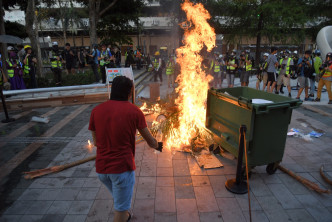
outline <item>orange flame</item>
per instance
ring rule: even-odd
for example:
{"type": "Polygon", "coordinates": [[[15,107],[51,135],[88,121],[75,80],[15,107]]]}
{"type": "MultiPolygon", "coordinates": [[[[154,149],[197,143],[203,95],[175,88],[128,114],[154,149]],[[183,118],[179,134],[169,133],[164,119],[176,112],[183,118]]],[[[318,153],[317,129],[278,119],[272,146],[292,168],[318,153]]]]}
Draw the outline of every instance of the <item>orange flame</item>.
{"type": "Polygon", "coordinates": [[[212,76],[205,73],[201,68],[201,64],[203,59],[199,53],[205,45],[208,51],[210,51],[214,48],[216,38],[214,30],[208,23],[207,20],[210,19],[210,15],[202,4],[194,4],[186,0],[182,5],[182,9],[186,12],[188,23],[191,24],[191,28],[185,29],[183,44],[185,45],[177,49],[177,60],[181,67],[181,71],[176,80],[178,84],[176,91],[178,93],[178,97],[175,102],[179,107],[180,112],[179,117],[179,128],[173,128],[173,133],[167,138],[166,145],[168,147],[180,148],[182,146],[189,145],[192,138],[202,131],[205,126],[207,93],[209,86],[209,82],[213,80],[212,76]]]}
{"type": "Polygon", "coordinates": [[[93,146],[91,142],[89,141],[91,140],[88,140],[88,144],[87,148],[90,153],[92,152],[93,146]]]}

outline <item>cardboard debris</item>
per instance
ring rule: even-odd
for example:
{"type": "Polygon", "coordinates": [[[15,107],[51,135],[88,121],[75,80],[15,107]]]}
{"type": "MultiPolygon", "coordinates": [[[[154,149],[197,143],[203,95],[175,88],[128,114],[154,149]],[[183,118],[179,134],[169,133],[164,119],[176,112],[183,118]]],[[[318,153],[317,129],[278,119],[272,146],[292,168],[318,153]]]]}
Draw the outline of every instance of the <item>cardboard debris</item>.
{"type": "Polygon", "coordinates": [[[41,117],[33,116],[31,120],[33,122],[48,123],[49,123],[50,119],[49,121],[49,118],[45,117],[41,117]]]}
{"type": "Polygon", "coordinates": [[[204,168],[205,169],[209,169],[223,167],[223,165],[214,154],[207,151],[205,152],[201,152],[201,154],[199,155],[195,155],[196,160],[199,166],[204,168]]]}

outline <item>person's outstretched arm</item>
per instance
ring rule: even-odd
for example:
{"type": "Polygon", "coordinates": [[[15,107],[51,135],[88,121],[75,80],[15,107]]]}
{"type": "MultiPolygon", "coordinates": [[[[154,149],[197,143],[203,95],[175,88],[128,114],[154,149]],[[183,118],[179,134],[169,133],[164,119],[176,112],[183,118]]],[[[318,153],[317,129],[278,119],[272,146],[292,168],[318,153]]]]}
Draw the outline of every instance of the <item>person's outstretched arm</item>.
{"type": "Polygon", "coordinates": [[[158,144],[157,141],[152,135],[147,127],[146,128],[140,129],[139,130],[139,131],[141,135],[150,147],[156,149],[158,148],[158,144]]]}

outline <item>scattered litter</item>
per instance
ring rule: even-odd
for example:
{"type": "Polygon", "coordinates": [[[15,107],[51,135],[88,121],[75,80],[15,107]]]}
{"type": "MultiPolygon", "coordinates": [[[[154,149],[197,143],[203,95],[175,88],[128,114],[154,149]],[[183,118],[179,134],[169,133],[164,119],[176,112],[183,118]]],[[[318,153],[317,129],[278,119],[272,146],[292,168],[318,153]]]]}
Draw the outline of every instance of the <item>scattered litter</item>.
{"type": "Polygon", "coordinates": [[[262,99],[252,99],[252,103],[255,104],[260,104],[273,103],[273,101],[262,99]]]}
{"type": "Polygon", "coordinates": [[[324,133],[319,133],[315,131],[313,131],[308,134],[312,137],[318,138],[322,136],[323,134],[324,133]]]}
{"type": "Polygon", "coordinates": [[[225,91],[224,94],[231,96],[228,92],[225,91]]]}
{"type": "Polygon", "coordinates": [[[205,151],[202,151],[200,155],[195,155],[196,160],[199,166],[204,168],[205,169],[209,169],[222,167],[223,166],[218,159],[214,154],[208,151],[204,150],[205,151]]]}
{"type": "Polygon", "coordinates": [[[49,121],[49,118],[45,117],[41,117],[33,116],[31,120],[33,122],[48,123],[49,123],[50,119],[49,121]]]}
{"type": "Polygon", "coordinates": [[[301,133],[299,129],[291,128],[291,130],[286,134],[289,136],[300,137],[304,139],[304,140],[308,142],[313,141],[310,134],[305,134],[301,133]]]}

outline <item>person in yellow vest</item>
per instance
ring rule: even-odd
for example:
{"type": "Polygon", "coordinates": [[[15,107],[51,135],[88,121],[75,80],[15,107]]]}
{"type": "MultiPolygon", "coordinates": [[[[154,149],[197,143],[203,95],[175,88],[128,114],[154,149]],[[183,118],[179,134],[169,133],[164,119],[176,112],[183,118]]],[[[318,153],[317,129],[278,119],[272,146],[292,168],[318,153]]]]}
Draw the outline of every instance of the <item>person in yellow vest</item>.
{"type": "Polygon", "coordinates": [[[175,88],[175,81],[174,77],[175,77],[174,73],[175,69],[175,64],[174,59],[171,55],[169,58],[169,60],[166,66],[166,74],[168,82],[168,88],[172,88],[171,87],[175,88]]]}
{"type": "Polygon", "coordinates": [[[328,93],[329,100],[328,104],[332,104],[332,94],[331,90],[332,74],[332,52],[328,52],[330,53],[327,53],[325,62],[324,63],[321,67],[320,69],[322,73],[321,75],[322,75],[319,81],[318,85],[317,94],[317,98],[313,101],[320,102],[321,92],[324,84],[328,93]]]}
{"type": "Polygon", "coordinates": [[[161,84],[162,82],[162,61],[160,56],[160,52],[158,51],[156,51],[155,56],[154,63],[153,61],[154,69],[154,82],[157,82],[157,77],[159,76],[161,84]]]}
{"type": "Polygon", "coordinates": [[[102,49],[98,58],[99,62],[101,75],[102,79],[102,83],[106,83],[106,68],[109,68],[110,62],[110,60],[112,56],[111,52],[108,50],[107,49],[105,44],[103,44],[102,47],[102,49]]]}
{"type": "Polygon", "coordinates": [[[291,91],[290,82],[290,78],[294,70],[294,64],[293,60],[290,56],[290,51],[288,50],[287,49],[284,53],[284,58],[281,58],[279,62],[280,66],[280,70],[277,81],[277,91],[274,93],[278,94],[282,86],[282,84],[286,86],[288,90],[288,96],[291,97],[291,91]]]}
{"type": "Polygon", "coordinates": [[[240,59],[239,63],[241,68],[242,68],[242,73],[241,71],[240,78],[241,86],[248,86],[249,82],[249,78],[251,74],[252,68],[252,60],[250,57],[250,51],[246,50],[248,51],[244,52],[240,55],[240,59]]]}
{"type": "Polygon", "coordinates": [[[54,75],[54,81],[56,85],[57,86],[61,86],[62,76],[62,69],[61,71],[62,66],[61,59],[62,61],[61,55],[59,51],[58,44],[58,42],[53,42],[52,44],[51,59],[50,57],[51,65],[51,69],[54,75]]]}
{"type": "Polygon", "coordinates": [[[210,68],[210,72],[214,78],[213,81],[212,83],[211,81],[211,86],[215,88],[218,88],[218,85],[221,86],[221,68],[219,60],[219,53],[215,51],[214,56],[211,60],[210,68]]]}
{"type": "Polygon", "coordinates": [[[23,47],[25,48],[26,54],[23,61],[24,65],[24,69],[23,78],[24,82],[28,89],[29,88],[37,88],[36,75],[35,77],[36,70],[35,65],[37,64],[37,60],[33,54],[32,53],[32,49],[30,45],[27,45],[23,47]]]}
{"type": "Polygon", "coordinates": [[[24,83],[23,78],[22,66],[15,52],[14,53],[14,48],[11,46],[10,45],[7,49],[9,57],[10,58],[6,60],[6,65],[8,77],[10,84],[10,88],[13,90],[26,89],[26,87],[24,83]]]}
{"type": "Polygon", "coordinates": [[[228,83],[228,87],[231,88],[234,86],[234,81],[236,69],[238,68],[238,61],[235,56],[235,52],[233,51],[228,59],[227,57],[226,60],[226,64],[227,68],[226,77],[228,83]]]}

